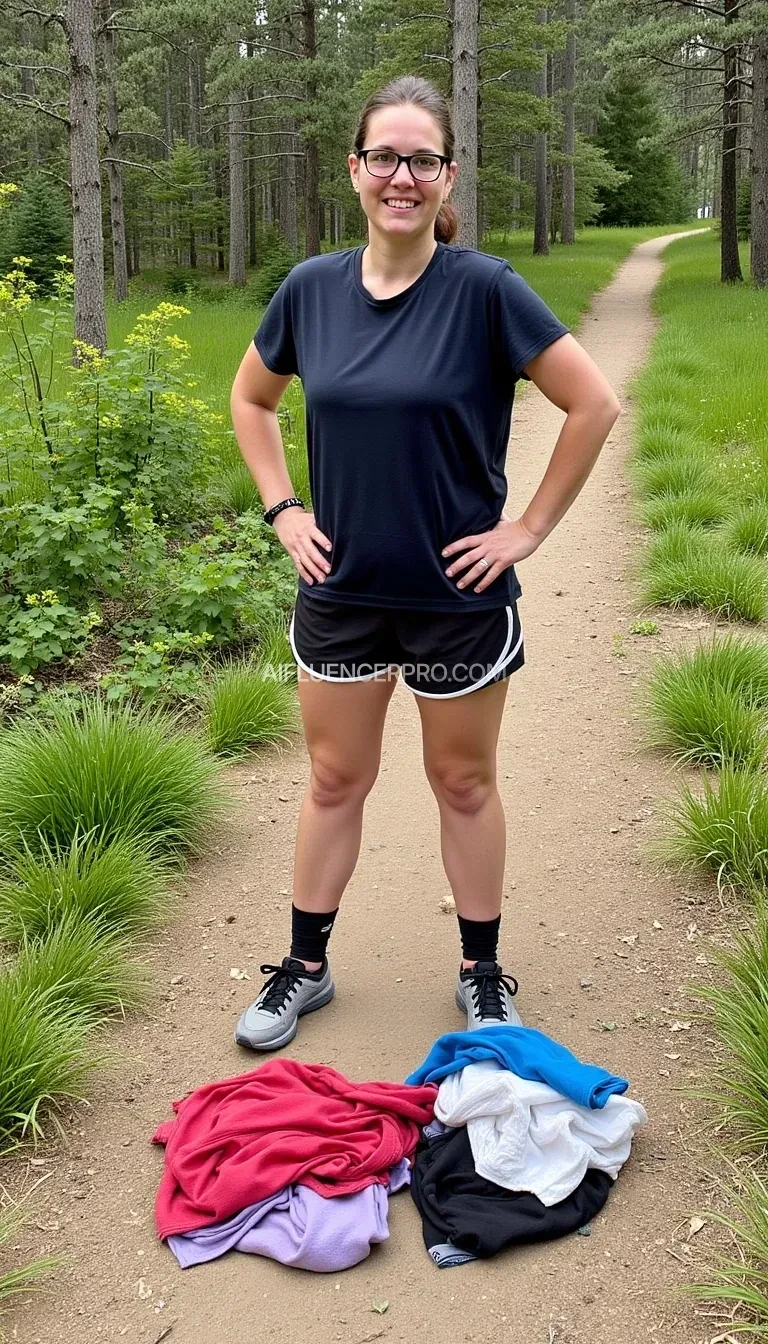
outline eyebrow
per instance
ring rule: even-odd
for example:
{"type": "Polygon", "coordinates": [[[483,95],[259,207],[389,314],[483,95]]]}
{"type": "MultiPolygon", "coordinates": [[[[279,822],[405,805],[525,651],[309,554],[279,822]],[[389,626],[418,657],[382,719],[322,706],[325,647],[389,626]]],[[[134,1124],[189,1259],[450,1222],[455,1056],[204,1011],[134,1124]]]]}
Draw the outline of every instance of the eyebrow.
{"type": "MultiPolygon", "coordinates": [[[[431,148],[422,147],[412,152],[414,154],[428,154],[437,156],[441,153],[431,148]]],[[[396,153],[400,151],[395,150],[393,146],[386,144],[376,144],[367,148],[372,149],[386,149],[396,153]]]]}

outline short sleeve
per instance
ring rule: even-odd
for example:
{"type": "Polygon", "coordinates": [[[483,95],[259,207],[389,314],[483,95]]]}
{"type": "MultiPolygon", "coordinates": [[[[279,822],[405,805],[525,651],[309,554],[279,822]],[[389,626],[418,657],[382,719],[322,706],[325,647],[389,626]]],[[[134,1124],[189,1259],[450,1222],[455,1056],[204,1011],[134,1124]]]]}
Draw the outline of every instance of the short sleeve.
{"type": "Polygon", "coordinates": [[[266,366],[274,373],[279,375],[298,374],[293,322],[291,273],[289,273],[270,300],[254,338],[254,343],[266,366]]]}
{"type": "Polygon", "coordinates": [[[569,330],[530,286],[509,264],[505,263],[500,269],[492,290],[489,301],[493,349],[497,356],[502,373],[513,380],[520,378],[528,379],[523,370],[529,361],[569,330]]]}

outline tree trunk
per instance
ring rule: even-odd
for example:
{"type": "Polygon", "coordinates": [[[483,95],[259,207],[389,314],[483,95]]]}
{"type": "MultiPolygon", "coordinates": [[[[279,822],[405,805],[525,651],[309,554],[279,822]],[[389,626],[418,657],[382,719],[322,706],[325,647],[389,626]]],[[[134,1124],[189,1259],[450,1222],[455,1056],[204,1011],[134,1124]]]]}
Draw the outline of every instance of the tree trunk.
{"type": "MultiPolygon", "coordinates": [[[[547,173],[548,151],[548,136],[546,131],[537,131],[535,137],[535,197],[534,220],[534,240],[533,251],[535,255],[549,255],[548,226],[548,190],[547,173]]],[[[539,70],[536,74],[534,92],[545,104],[547,99],[547,54],[544,52],[539,70]]],[[[542,25],[546,25],[548,21],[548,11],[545,6],[538,11],[537,22],[542,25]]]]}
{"type": "MultiPolygon", "coordinates": [[[[724,53],[724,77],[721,179],[721,282],[730,283],[742,280],[737,231],[737,164],[736,159],[739,86],[737,81],[738,67],[738,48],[734,45],[726,45],[724,53]]],[[[724,0],[724,11],[726,27],[737,20],[740,0],[724,0]]]]}
{"type": "Polygon", "coordinates": [[[165,137],[168,145],[167,156],[169,159],[172,155],[174,142],[174,130],[172,110],[171,91],[171,70],[170,67],[166,70],[165,95],[165,137]]]}
{"type": "Polygon", "coordinates": [[[244,131],[242,97],[241,89],[235,89],[230,92],[228,101],[229,121],[230,241],[229,254],[229,281],[231,285],[241,287],[246,284],[245,245],[244,131]]]}
{"type": "MultiPolygon", "coordinates": [[[[518,230],[520,226],[519,214],[521,202],[519,186],[515,186],[513,190],[511,205],[516,217],[512,222],[512,230],[518,230]]],[[[522,165],[520,153],[516,151],[513,156],[512,165],[512,175],[520,182],[522,165]]]]}
{"type": "MultiPolygon", "coordinates": [[[[39,165],[40,159],[38,128],[38,117],[33,115],[24,120],[26,153],[29,166],[33,169],[39,165]]],[[[21,70],[20,75],[22,93],[28,98],[36,97],[35,75],[34,71],[26,68],[21,70]]],[[[35,48],[29,23],[23,19],[20,28],[20,37],[21,45],[25,48],[35,48]]]]}
{"type": "Polygon", "coordinates": [[[455,159],[459,167],[452,195],[452,201],[460,218],[459,243],[466,248],[478,249],[477,185],[478,119],[478,0],[454,0],[453,45],[452,73],[453,77],[453,115],[455,134],[455,159]]]}
{"type": "MultiPolygon", "coordinates": [[[[190,47],[188,55],[187,77],[188,91],[188,145],[193,146],[199,145],[200,113],[200,87],[198,75],[200,57],[198,52],[196,59],[194,49],[190,47]]],[[[188,224],[188,241],[189,265],[191,269],[197,269],[197,240],[194,222],[191,217],[188,224]]],[[[190,193],[190,202],[193,207],[197,193],[194,187],[190,193]]]]}
{"type": "Polygon", "coordinates": [[[753,283],[759,287],[768,287],[768,33],[755,38],[753,45],[753,64],[752,68],[753,86],[752,127],[751,253],[750,264],[753,283]]]}
{"type": "Polygon", "coordinates": [[[116,81],[116,33],[107,23],[110,11],[108,0],[102,0],[104,79],[106,90],[106,124],[107,166],[110,200],[110,220],[113,261],[113,296],[118,303],[128,298],[128,262],[126,240],[122,169],[120,163],[115,161],[119,158],[119,123],[116,81]]]}
{"type": "MultiPolygon", "coordinates": [[[[311,131],[305,138],[304,208],[305,220],[305,254],[306,258],[320,254],[319,216],[320,212],[319,189],[320,172],[319,167],[319,147],[315,132],[311,131]]],[[[317,53],[315,0],[302,0],[303,48],[304,59],[308,64],[306,82],[307,108],[311,112],[314,107],[318,92],[318,81],[315,66],[317,53]]]]}
{"type": "Polygon", "coordinates": [[[252,160],[248,162],[248,184],[247,191],[248,213],[248,253],[249,265],[253,267],[257,265],[258,258],[257,251],[257,204],[256,167],[252,160]]]}
{"type": "Polygon", "coordinates": [[[107,347],[106,328],[98,125],[98,98],[96,80],[94,25],[94,0],[66,0],[65,30],[69,53],[69,132],[73,213],[74,311],[74,338],[102,351],[107,347]]]}
{"type": "Polygon", "coordinates": [[[562,217],[561,238],[563,244],[570,245],[575,242],[575,173],[573,159],[575,148],[575,118],[574,97],[576,74],[576,41],[575,24],[577,17],[577,0],[566,0],[565,17],[569,24],[563,73],[564,113],[563,152],[567,157],[562,169],[562,217]]]}

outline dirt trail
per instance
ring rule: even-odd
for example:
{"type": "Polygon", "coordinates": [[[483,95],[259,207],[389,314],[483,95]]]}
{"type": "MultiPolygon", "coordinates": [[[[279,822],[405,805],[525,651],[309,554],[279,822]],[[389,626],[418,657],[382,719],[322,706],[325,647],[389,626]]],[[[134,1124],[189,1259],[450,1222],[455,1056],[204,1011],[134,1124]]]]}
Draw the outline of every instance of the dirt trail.
{"type": "MultiPolygon", "coordinates": [[[[417,1213],[407,1193],[391,1201],[391,1239],[359,1267],[337,1276],[316,1276],[238,1254],[184,1273],[154,1235],[152,1208],[162,1157],[147,1141],[172,1100],[198,1084],[255,1066],[232,1042],[232,1025],[253,984],[230,980],[230,967],[248,967],[256,984],[259,962],[284,953],[296,814],[309,772],[303,741],[230,773],[242,806],[209,858],[194,870],[181,920],[161,937],[153,955],[165,994],[154,1014],[112,1031],[123,1062],[98,1088],[93,1110],[79,1108],[69,1151],[54,1153],[38,1207],[46,1248],[72,1257],[52,1296],[22,1309],[11,1332],[22,1344],[90,1344],[101,1339],[176,1344],[328,1344],[338,1340],[550,1344],[702,1344],[718,1331],[672,1290],[687,1277],[687,1215],[708,1197],[695,1159],[695,1113],[675,1090],[702,1069],[708,1050],[701,1028],[668,1030],[692,1014],[683,989],[706,945],[707,912],[683,886],[653,872],[644,853],[670,782],[667,766],[642,752],[634,699],[644,671],[668,638],[645,640],[627,634],[637,609],[631,569],[639,549],[623,466],[632,426],[628,411],[616,425],[588,487],[541,552],[521,567],[527,666],[510,684],[497,764],[509,831],[501,960],[520,980],[519,1006],[525,1021],[560,1038],[579,1055],[628,1076],[651,1119],[591,1235],[507,1254],[495,1260],[439,1272],[424,1252],[417,1213]],[[384,1298],[391,1304],[383,1316],[370,1309],[384,1298]]],[[[332,1064],[354,1078],[404,1078],[440,1032],[462,1026],[452,998],[459,950],[455,922],[438,908],[448,889],[439,858],[437,808],[423,773],[417,710],[410,693],[399,685],[390,708],[380,777],[367,805],[361,856],[332,945],[337,997],[325,1011],[306,1019],[288,1054],[332,1064]]],[[[646,357],[654,326],[648,305],[666,238],[639,245],[585,318],[579,337],[619,392],[646,357]]],[[[524,506],[542,472],[563,416],[532,387],[516,409],[508,461],[513,509],[524,506]]]]}

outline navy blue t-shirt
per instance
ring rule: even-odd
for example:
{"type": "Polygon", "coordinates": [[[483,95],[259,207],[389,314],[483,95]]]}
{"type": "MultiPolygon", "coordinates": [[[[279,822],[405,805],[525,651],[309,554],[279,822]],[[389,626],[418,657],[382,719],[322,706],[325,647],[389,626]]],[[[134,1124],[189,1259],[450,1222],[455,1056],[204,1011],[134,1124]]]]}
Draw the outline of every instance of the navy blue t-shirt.
{"type": "Polygon", "coordinates": [[[305,394],[310,489],[316,524],[332,543],[331,570],[322,584],[299,579],[299,588],[312,598],[375,606],[444,611],[499,608],[515,601],[522,591],[512,566],[480,594],[444,574],[457,557],[443,558],[442,549],[454,540],[492,528],[501,517],[507,494],[505,463],[515,386],[527,362],[569,330],[504,259],[439,241],[429,264],[411,285],[391,298],[375,299],[362,284],[362,246],[313,257],[296,265],[273,296],[253,341],[267,367],[276,374],[298,374],[305,394]]]}

